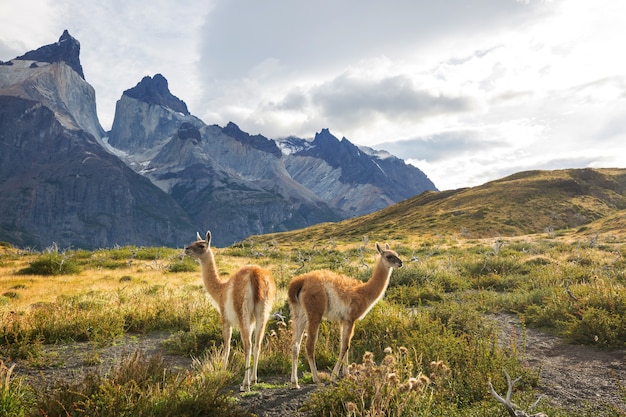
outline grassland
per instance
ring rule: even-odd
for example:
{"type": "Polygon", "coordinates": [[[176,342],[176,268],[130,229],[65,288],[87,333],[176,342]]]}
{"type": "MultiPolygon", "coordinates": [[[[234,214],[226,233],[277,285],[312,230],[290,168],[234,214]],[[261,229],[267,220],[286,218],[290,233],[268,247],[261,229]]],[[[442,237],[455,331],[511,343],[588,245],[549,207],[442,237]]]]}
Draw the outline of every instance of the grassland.
{"type": "MultiPolygon", "coordinates": [[[[528,366],[517,349],[487,317],[495,313],[515,314],[525,326],[549,332],[569,343],[608,349],[626,349],[626,236],[624,232],[623,171],[566,172],[519,175],[481,188],[423,195],[368,216],[335,224],[324,224],[289,233],[254,237],[227,248],[216,249],[218,266],[224,277],[250,262],[270,268],[280,290],[273,309],[287,316],[286,324],[274,319],[270,324],[259,367],[261,377],[287,381],[290,368],[290,336],[284,290],[293,275],[325,267],[364,280],[368,278],[375,259],[374,241],[388,242],[406,262],[404,268],[395,270],[385,298],[357,325],[351,349],[354,375],[317,392],[305,406],[310,415],[342,415],[507,416],[507,412],[488,395],[487,382],[491,380],[499,393],[507,391],[502,369],[521,379],[513,395],[520,408],[528,409],[540,393],[539,369],[528,366]],[[516,189],[507,194],[508,205],[497,198],[498,192],[516,189]],[[557,189],[551,203],[543,196],[557,189]]],[[[40,253],[20,249],[0,244],[0,391],[0,415],[31,416],[101,416],[250,415],[227,389],[239,382],[243,364],[240,345],[235,346],[233,362],[226,373],[219,369],[221,338],[218,313],[208,304],[201,284],[198,265],[179,250],[166,248],[123,247],[96,251],[64,250],[53,247],[40,253]],[[126,340],[155,334],[164,335],[160,346],[169,357],[188,358],[189,366],[173,366],[160,355],[146,356],[134,351],[110,363],[101,352],[126,340]],[[49,371],[62,369],[69,359],[53,347],[81,345],[89,349],[68,350],[84,364],[86,371],[72,378],[54,379],[49,371]]],[[[581,400],[575,409],[567,408],[555,398],[546,398],[537,405],[538,410],[553,416],[625,416],[626,392],[620,385],[622,404],[581,400]]],[[[320,331],[317,355],[318,367],[325,370],[334,364],[338,341],[337,329],[325,324],[320,331]]],[[[306,383],[308,369],[302,360],[301,369],[306,383]]]]}

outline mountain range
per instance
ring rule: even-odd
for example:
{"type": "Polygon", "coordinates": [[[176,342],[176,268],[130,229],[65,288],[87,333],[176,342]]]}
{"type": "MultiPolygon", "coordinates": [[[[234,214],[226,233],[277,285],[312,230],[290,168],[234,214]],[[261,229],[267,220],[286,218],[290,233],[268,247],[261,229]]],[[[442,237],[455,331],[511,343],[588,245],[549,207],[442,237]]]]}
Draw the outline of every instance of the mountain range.
{"type": "Polygon", "coordinates": [[[116,104],[115,115],[111,130],[107,132],[101,127],[96,113],[95,92],[85,79],[79,57],[81,44],[65,30],[57,42],[26,53],[0,65],[0,239],[18,246],[42,249],[54,243],[59,247],[92,249],[117,245],[162,246],[180,247],[193,239],[196,231],[212,230],[216,246],[225,246],[253,235],[292,230],[324,222],[331,222],[371,213],[436,188],[421,170],[388,153],[354,145],[346,138],[338,139],[327,129],[322,129],[311,139],[292,137],[273,139],[244,132],[232,121],[225,126],[209,125],[190,113],[185,102],[171,93],[166,79],[160,74],[145,77],[135,86],[124,91],[116,104]]]}

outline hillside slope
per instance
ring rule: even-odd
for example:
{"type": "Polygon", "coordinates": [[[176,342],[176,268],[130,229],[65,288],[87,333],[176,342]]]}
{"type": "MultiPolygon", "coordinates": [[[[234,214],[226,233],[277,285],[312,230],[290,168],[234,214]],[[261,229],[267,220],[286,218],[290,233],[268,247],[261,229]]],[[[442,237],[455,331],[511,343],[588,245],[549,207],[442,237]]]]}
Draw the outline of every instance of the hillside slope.
{"type": "Polygon", "coordinates": [[[360,240],[363,235],[368,235],[370,239],[388,240],[414,234],[425,235],[456,235],[469,238],[480,238],[522,235],[584,226],[590,230],[612,230],[621,223],[617,221],[610,222],[604,221],[614,216],[623,222],[626,205],[626,169],[570,169],[550,171],[532,171],[522,172],[475,187],[439,192],[428,191],[417,196],[371,214],[335,223],[326,223],[291,232],[252,237],[253,241],[264,242],[272,241],[283,242],[297,241],[317,236],[319,240],[329,239],[360,240]]]}

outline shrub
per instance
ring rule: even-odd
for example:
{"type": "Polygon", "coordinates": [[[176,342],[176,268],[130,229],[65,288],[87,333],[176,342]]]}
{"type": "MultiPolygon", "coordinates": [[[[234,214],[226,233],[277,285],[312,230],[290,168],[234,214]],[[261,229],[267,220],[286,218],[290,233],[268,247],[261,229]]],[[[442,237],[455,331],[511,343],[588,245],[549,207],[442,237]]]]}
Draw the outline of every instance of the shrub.
{"type": "Polygon", "coordinates": [[[562,323],[565,328],[564,333],[569,340],[574,343],[578,343],[596,345],[607,347],[612,347],[623,348],[626,344],[622,341],[626,340],[626,326],[622,317],[610,313],[602,309],[592,307],[583,311],[579,320],[572,320],[562,323]]]}
{"type": "Polygon", "coordinates": [[[3,292],[2,296],[11,299],[15,299],[19,298],[19,294],[15,291],[8,291],[4,293],[3,292]]]}
{"type": "MultiPolygon", "coordinates": [[[[187,329],[177,331],[162,343],[168,352],[188,356],[193,356],[197,357],[213,347],[223,345],[223,340],[220,317],[218,312],[211,306],[207,304],[198,309],[195,315],[188,317],[187,329]]],[[[239,337],[233,337],[233,342],[237,343],[239,337]]]]}
{"type": "Polygon", "coordinates": [[[431,285],[420,286],[422,287],[412,286],[396,286],[389,289],[386,296],[388,300],[407,307],[425,305],[435,302],[439,302],[443,300],[444,296],[443,292],[431,285]]]}
{"type": "Polygon", "coordinates": [[[569,312],[564,310],[557,305],[552,303],[547,303],[543,304],[533,304],[528,306],[524,313],[526,321],[529,326],[544,328],[557,328],[559,323],[564,323],[570,320],[571,316],[569,312]]]}
{"type": "Polygon", "coordinates": [[[173,273],[182,272],[194,272],[199,270],[198,262],[193,258],[186,256],[180,258],[169,264],[168,271],[173,273]]]}
{"type": "Polygon", "coordinates": [[[293,335],[284,322],[279,321],[276,323],[270,323],[267,334],[263,343],[259,365],[259,373],[264,375],[281,374],[288,374],[291,369],[291,352],[293,335]]]}
{"type": "Polygon", "coordinates": [[[72,274],[76,274],[80,272],[80,266],[69,256],[64,254],[52,252],[44,254],[34,261],[30,263],[28,267],[19,271],[18,274],[33,275],[51,275],[72,274]]]}
{"type": "Polygon", "coordinates": [[[470,276],[484,276],[494,274],[500,275],[515,274],[526,275],[529,271],[529,267],[521,263],[517,260],[502,256],[492,256],[486,255],[482,260],[475,262],[464,262],[461,265],[470,276]]]}
{"type": "Polygon", "coordinates": [[[365,353],[361,364],[352,364],[349,370],[350,374],[335,386],[316,391],[304,405],[304,410],[316,415],[385,416],[421,415],[417,411],[426,412],[434,391],[445,386],[445,381],[450,375],[450,369],[444,364],[439,362],[437,370],[429,377],[419,372],[415,373],[409,358],[410,354],[407,348],[400,348],[394,356],[392,348],[387,348],[385,358],[378,364],[374,362],[374,355],[369,352],[365,353]]]}

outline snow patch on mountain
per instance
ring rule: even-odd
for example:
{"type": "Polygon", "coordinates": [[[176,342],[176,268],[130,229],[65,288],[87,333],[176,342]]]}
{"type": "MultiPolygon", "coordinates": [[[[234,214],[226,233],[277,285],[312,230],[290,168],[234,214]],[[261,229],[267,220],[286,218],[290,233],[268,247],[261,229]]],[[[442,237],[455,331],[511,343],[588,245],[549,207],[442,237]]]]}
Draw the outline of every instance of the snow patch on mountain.
{"type": "Polygon", "coordinates": [[[284,155],[290,155],[295,154],[299,152],[313,148],[312,140],[304,139],[291,136],[290,137],[278,139],[273,139],[283,154],[284,155]]]}

